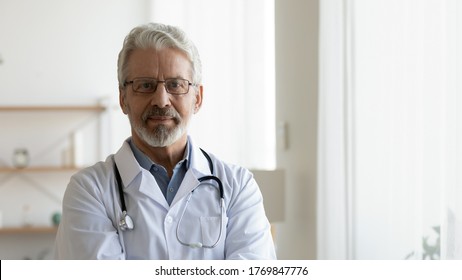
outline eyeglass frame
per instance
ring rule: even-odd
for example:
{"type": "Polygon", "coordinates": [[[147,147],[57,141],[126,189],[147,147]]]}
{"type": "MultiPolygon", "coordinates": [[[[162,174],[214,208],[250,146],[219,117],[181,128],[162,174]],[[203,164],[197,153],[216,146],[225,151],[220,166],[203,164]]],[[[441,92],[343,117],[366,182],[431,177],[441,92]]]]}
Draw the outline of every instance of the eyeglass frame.
{"type": "Polygon", "coordinates": [[[190,82],[189,80],[182,78],[168,78],[164,80],[158,80],[153,78],[145,77],[141,77],[139,78],[134,78],[133,80],[129,81],[125,81],[123,85],[125,87],[129,84],[131,84],[132,90],[135,92],[143,94],[148,94],[156,92],[159,83],[163,83],[165,89],[167,93],[174,95],[184,95],[188,93],[189,91],[189,87],[192,86],[196,87],[200,84],[190,82]],[[188,86],[185,92],[183,93],[170,93],[165,83],[171,80],[177,80],[186,81],[188,86]],[[148,80],[157,82],[155,88],[151,91],[146,92],[142,92],[135,90],[134,86],[134,82],[138,80],[148,80]]]}

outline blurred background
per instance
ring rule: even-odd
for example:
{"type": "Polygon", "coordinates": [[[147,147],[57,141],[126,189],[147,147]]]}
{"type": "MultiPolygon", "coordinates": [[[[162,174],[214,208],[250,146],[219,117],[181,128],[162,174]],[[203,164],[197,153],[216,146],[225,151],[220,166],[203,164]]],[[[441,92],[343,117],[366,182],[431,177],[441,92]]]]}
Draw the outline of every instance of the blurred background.
{"type": "Polygon", "coordinates": [[[462,259],[462,161],[462,106],[461,93],[462,2],[455,0],[255,0],[38,0],[0,0],[0,259],[50,259],[61,208],[61,199],[70,176],[78,170],[115,152],[130,134],[128,122],[118,106],[118,89],[116,71],[117,56],[125,36],[134,26],[153,21],[176,25],[185,30],[197,45],[203,62],[204,104],[191,125],[191,135],[201,147],[227,161],[244,166],[254,171],[263,193],[279,259],[462,259]]]}

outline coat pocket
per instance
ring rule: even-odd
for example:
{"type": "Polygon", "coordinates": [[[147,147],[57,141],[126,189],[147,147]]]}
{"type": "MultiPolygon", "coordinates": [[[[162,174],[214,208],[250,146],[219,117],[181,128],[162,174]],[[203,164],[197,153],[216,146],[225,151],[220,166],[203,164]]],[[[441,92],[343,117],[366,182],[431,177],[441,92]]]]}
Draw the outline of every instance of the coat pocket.
{"type": "Polygon", "coordinates": [[[223,243],[226,235],[226,228],[227,218],[223,216],[223,224],[221,224],[221,220],[220,216],[210,216],[206,217],[204,216],[200,216],[201,225],[202,241],[203,245],[208,246],[212,246],[218,242],[218,244],[223,243]]]}

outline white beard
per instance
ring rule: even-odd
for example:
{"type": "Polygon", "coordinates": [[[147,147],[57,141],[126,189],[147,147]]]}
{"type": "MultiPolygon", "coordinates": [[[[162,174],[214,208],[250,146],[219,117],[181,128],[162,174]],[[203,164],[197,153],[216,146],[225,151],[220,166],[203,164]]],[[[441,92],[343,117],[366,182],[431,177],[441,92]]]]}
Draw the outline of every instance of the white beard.
{"type": "MultiPolygon", "coordinates": [[[[135,123],[130,117],[130,113],[128,114],[130,123],[138,137],[139,137],[149,145],[152,147],[163,147],[170,146],[181,138],[186,131],[187,128],[177,111],[172,108],[166,109],[161,109],[156,107],[149,110],[143,113],[139,124],[135,123]],[[168,116],[172,117],[174,122],[175,122],[176,126],[171,129],[164,125],[159,125],[154,128],[154,130],[149,130],[146,125],[145,125],[150,116],[168,116]]],[[[130,111],[129,107],[126,108],[130,111]]]]}
{"type": "Polygon", "coordinates": [[[186,130],[184,126],[180,124],[172,129],[168,129],[166,126],[162,125],[157,126],[154,131],[149,131],[146,127],[142,126],[134,126],[134,129],[138,136],[149,145],[152,147],[164,147],[169,146],[179,140],[186,130]]]}

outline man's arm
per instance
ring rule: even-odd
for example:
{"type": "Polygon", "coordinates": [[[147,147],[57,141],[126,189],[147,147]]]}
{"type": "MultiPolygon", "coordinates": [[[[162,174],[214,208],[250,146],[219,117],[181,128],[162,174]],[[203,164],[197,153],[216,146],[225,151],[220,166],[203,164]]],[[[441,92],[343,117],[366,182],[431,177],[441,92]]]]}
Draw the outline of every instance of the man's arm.
{"type": "Polygon", "coordinates": [[[63,212],[56,239],[55,246],[55,257],[58,259],[124,259],[124,255],[120,243],[117,231],[108,215],[107,210],[103,202],[101,190],[98,186],[99,182],[96,176],[90,176],[91,171],[88,170],[73,176],[66,190],[63,200],[63,212]]]}
{"type": "Polygon", "coordinates": [[[275,251],[269,223],[263,205],[263,198],[259,188],[255,180],[248,171],[244,171],[244,175],[240,177],[242,179],[234,181],[241,186],[232,186],[239,188],[239,193],[235,194],[228,209],[228,224],[226,246],[226,259],[254,259],[258,260],[271,259],[276,259],[275,251]]]}

